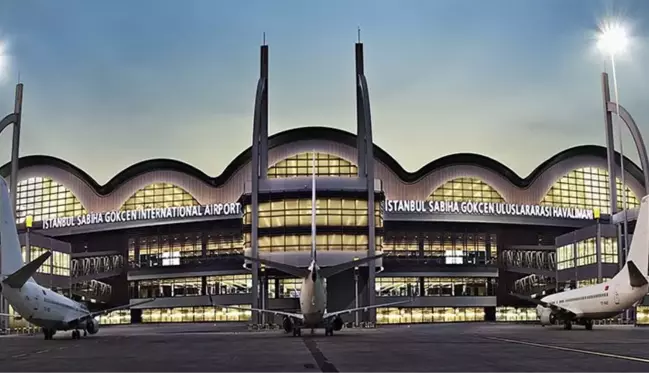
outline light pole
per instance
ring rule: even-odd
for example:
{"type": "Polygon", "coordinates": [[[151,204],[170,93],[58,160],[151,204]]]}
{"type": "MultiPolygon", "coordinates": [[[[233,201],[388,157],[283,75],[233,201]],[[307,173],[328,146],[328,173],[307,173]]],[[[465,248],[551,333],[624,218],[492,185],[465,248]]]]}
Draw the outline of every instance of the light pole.
{"type": "MultiPolygon", "coordinates": [[[[23,89],[23,83],[16,84],[15,96],[14,112],[4,117],[0,122],[0,133],[11,124],[13,124],[11,159],[10,190],[12,198],[12,204],[14,211],[14,215],[16,215],[17,187],[19,152],[20,136],[23,89]]],[[[8,313],[8,306],[4,297],[0,295],[0,313],[8,313]]],[[[2,317],[0,320],[0,330],[5,330],[8,326],[6,317],[2,317]]],[[[4,58],[0,53],[0,61],[4,58]]],[[[0,267],[1,265],[1,256],[0,258],[0,267]]]]}
{"type": "MultiPolygon", "coordinates": [[[[625,260],[628,255],[628,215],[627,217],[628,204],[626,186],[626,180],[624,166],[624,150],[622,134],[622,120],[620,112],[620,108],[616,69],[616,56],[625,51],[629,41],[626,31],[622,26],[616,23],[608,23],[603,25],[598,36],[597,47],[610,58],[613,77],[614,94],[615,98],[618,134],[620,151],[620,162],[622,190],[622,206],[624,215],[623,226],[623,237],[622,241],[624,250],[624,254],[625,260]]],[[[617,187],[617,183],[614,183],[615,187],[617,187]]],[[[611,210],[611,215],[615,212],[611,210]]]]}

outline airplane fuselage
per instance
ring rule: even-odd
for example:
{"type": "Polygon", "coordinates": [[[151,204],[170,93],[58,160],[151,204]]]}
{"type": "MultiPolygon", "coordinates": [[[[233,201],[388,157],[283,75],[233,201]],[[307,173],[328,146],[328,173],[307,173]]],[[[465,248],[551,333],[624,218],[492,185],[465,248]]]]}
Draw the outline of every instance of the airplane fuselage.
{"type": "Polygon", "coordinates": [[[309,276],[303,279],[300,295],[300,309],[304,319],[304,327],[318,327],[322,325],[323,320],[323,316],[325,312],[327,303],[326,292],[326,286],[323,278],[321,277],[317,268],[311,270],[311,274],[309,276]],[[313,275],[315,270],[315,276],[313,275]]]}
{"type": "MultiPolygon", "coordinates": [[[[617,315],[631,307],[645,296],[649,290],[649,284],[637,287],[633,287],[626,281],[622,281],[615,279],[601,284],[600,284],[549,295],[541,299],[544,302],[561,307],[566,307],[576,311],[578,318],[582,319],[595,320],[609,318],[617,315]]],[[[544,310],[544,306],[537,306],[537,315],[540,315],[544,310]]]]}
{"type": "Polygon", "coordinates": [[[88,309],[83,305],[62,295],[43,287],[32,281],[31,280],[18,289],[7,286],[3,287],[3,294],[13,309],[25,319],[35,325],[43,328],[55,330],[69,330],[66,321],[80,318],[89,314],[88,309]]]}

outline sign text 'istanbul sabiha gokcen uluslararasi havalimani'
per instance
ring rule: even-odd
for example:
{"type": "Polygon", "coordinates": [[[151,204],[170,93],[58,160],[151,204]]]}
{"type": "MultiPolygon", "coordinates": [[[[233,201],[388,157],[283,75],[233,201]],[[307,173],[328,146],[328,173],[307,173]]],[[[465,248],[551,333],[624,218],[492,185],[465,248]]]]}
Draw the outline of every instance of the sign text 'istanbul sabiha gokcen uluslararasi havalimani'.
{"type": "Polygon", "coordinates": [[[221,216],[236,215],[241,213],[241,203],[221,203],[214,204],[191,206],[141,209],[136,210],[114,211],[95,213],[90,213],[81,216],[56,218],[43,221],[42,229],[51,229],[90,225],[112,223],[153,220],[176,219],[181,219],[208,216],[221,216]]]}
{"type": "Polygon", "coordinates": [[[595,215],[593,209],[587,209],[571,207],[564,207],[541,205],[529,205],[495,202],[482,202],[436,201],[411,200],[385,200],[385,212],[392,213],[418,213],[425,214],[430,213],[476,215],[513,216],[570,219],[593,220],[595,215]]]}

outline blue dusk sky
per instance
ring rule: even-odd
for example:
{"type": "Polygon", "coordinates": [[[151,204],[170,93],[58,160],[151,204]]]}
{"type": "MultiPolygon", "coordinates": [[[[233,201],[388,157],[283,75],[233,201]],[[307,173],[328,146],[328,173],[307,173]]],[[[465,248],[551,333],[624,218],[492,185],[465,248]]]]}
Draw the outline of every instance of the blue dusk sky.
{"type": "MultiPolygon", "coordinates": [[[[633,40],[628,51],[617,60],[620,101],[633,115],[649,138],[649,0],[622,1],[574,0],[324,0],[320,1],[288,0],[176,0],[0,0],[0,40],[5,41],[9,62],[3,67],[0,88],[0,117],[12,111],[13,91],[19,75],[25,86],[21,155],[44,154],[59,157],[84,169],[101,184],[126,167],[143,159],[168,158],[182,160],[216,177],[234,157],[251,144],[252,114],[262,32],[266,32],[270,53],[270,134],[304,126],[327,126],[355,132],[354,45],[360,25],[365,46],[366,70],[371,94],[375,143],[394,156],[407,170],[414,171],[435,158],[458,152],[480,153],[500,161],[524,177],[547,158],[571,146],[604,143],[600,72],[611,67],[593,45],[598,22],[607,16],[619,16],[628,23],[633,40]]],[[[9,161],[10,130],[0,135],[0,164],[9,161]]],[[[625,152],[637,159],[630,137],[625,133],[625,152]]]]}

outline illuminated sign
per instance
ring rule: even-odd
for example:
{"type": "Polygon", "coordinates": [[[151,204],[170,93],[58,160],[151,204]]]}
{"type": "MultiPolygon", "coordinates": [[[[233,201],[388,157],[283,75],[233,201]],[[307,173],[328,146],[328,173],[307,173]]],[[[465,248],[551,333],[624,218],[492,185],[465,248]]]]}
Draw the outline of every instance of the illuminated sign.
{"type": "Polygon", "coordinates": [[[508,203],[492,202],[476,202],[468,201],[464,202],[454,201],[401,200],[386,200],[384,203],[385,212],[392,213],[427,214],[444,213],[453,214],[477,215],[514,216],[534,217],[568,219],[594,220],[596,214],[595,210],[570,207],[564,207],[537,205],[528,205],[508,203]]]}
{"type": "Polygon", "coordinates": [[[85,215],[72,217],[63,217],[45,220],[43,222],[42,229],[49,229],[73,227],[100,224],[151,220],[180,219],[209,216],[222,216],[237,215],[241,213],[241,203],[221,203],[196,206],[171,207],[161,208],[154,208],[124,211],[114,211],[95,213],[90,213],[85,215]]]}

